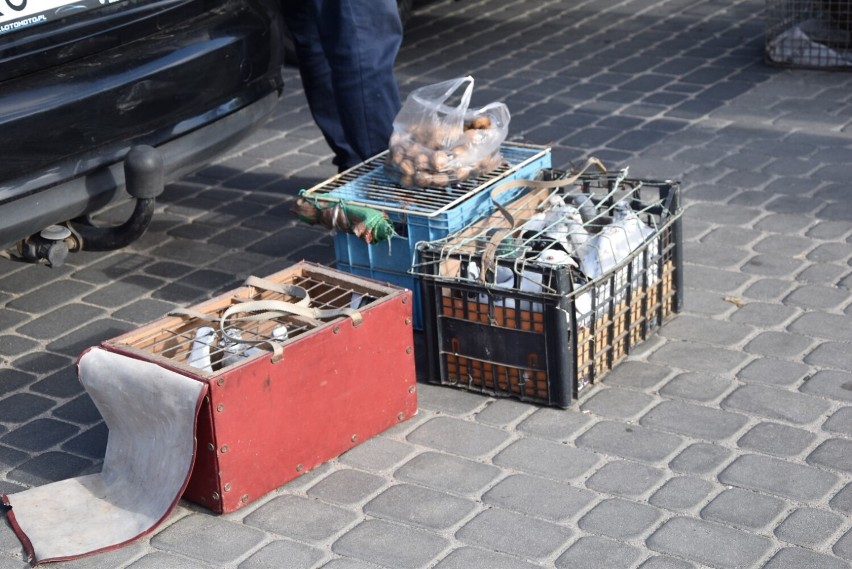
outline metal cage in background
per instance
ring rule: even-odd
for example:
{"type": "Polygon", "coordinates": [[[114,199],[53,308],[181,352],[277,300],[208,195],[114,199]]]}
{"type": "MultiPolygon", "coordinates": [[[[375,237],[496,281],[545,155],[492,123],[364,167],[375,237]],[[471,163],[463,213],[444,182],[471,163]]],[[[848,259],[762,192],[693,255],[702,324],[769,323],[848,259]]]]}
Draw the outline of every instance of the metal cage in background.
{"type": "Polygon", "coordinates": [[[767,0],[766,11],[765,55],[768,63],[784,67],[826,69],[841,69],[852,70],[852,0],[767,0]]]}

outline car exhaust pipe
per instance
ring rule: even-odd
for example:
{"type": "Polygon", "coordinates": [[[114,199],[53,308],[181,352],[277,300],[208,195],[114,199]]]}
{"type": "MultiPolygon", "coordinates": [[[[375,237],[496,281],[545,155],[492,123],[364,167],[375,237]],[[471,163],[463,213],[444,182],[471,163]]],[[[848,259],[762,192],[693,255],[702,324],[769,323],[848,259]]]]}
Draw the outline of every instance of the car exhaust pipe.
{"type": "Polygon", "coordinates": [[[122,248],[132,243],[141,237],[147,229],[153,217],[155,200],[164,190],[164,168],[162,156],[158,150],[150,146],[140,145],[132,148],[125,157],[124,164],[125,185],[127,193],[136,200],[133,211],[128,219],[120,225],[100,227],[81,221],[71,221],[64,225],[53,225],[19,243],[18,252],[25,260],[38,262],[43,261],[50,267],[57,267],[63,264],[69,252],[84,251],[109,251],[122,248]]]}
{"type": "Polygon", "coordinates": [[[68,222],[72,233],[72,238],[78,243],[69,250],[102,251],[109,251],[123,248],[140,238],[148,228],[154,213],[155,199],[164,191],[164,169],[162,156],[158,150],[150,146],[139,146],[132,147],[124,159],[125,184],[127,193],[136,200],[135,207],[129,218],[122,225],[102,227],[76,221],[68,222]]]}

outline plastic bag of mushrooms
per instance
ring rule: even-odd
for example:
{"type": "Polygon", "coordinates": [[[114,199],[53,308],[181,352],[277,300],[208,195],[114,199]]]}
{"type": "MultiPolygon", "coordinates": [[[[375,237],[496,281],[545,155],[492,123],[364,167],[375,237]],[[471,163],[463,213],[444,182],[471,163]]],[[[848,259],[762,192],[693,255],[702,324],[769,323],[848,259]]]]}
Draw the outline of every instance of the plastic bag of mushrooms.
{"type": "Polygon", "coordinates": [[[485,174],[502,165],[500,146],[507,137],[510,115],[506,104],[495,102],[477,109],[469,109],[474,83],[473,77],[467,76],[415,89],[409,94],[395,119],[385,166],[388,173],[404,187],[443,187],[485,174]]]}

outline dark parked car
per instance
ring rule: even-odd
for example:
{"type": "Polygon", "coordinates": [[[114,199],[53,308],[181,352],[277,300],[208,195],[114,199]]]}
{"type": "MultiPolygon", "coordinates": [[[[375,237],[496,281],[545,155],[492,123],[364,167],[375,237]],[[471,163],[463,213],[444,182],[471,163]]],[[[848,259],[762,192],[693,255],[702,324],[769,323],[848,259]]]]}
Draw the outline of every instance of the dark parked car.
{"type": "Polygon", "coordinates": [[[0,250],[15,246],[23,257],[60,265],[69,249],[108,250],[128,245],[145,231],[162,185],[200,167],[250,134],[276,107],[282,88],[283,29],[278,0],[0,0],[0,250]],[[96,227],[88,221],[89,215],[119,201],[131,199],[137,201],[129,220],[115,227],[96,227]]]}

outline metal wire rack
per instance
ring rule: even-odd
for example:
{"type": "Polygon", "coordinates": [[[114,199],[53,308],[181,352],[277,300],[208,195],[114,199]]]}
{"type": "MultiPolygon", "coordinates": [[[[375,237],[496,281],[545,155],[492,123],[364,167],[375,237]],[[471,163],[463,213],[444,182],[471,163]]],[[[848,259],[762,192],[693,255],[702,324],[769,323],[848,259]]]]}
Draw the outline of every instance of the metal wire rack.
{"type": "MultiPolygon", "coordinates": [[[[512,219],[499,212],[472,224],[466,229],[444,239],[422,244],[421,249],[428,249],[432,254],[419,256],[410,273],[423,277],[444,280],[478,280],[485,287],[511,290],[521,294],[535,290],[535,294],[561,295],[565,292],[548,279],[543,267],[563,264],[571,271],[576,290],[570,294],[581,294],[593,281],[611,270],[623,270],[627,263],[640,264],[639,255],[655,252],[653,247],[640,248],[646,241],[653,242],[670,216],[669,203],[673,195],[659,192],[660,186],[672,183],[627,178],[627,169],[619,173],[602,176],[584,175],[574,184],[553,189],[542,189],[531,192],[505,207],[512,219]],[[559,215],[547,216],[548,208],[573,203],[592,206],[581,224],[565,225],[564,217],[559,215]],[[637,239],[628,235],[631,227],[612,223],[626,207],[647,229],[646,234],[637,239]],[[589,249],[594,249],[599,261],[619,261],[599,265],[595,274],[584,274],[579,261],[585,250],[587,261],[589,249]],[[613,255],[620,241],[632,245],[632,251],[613,255]],[[483,257],[487,264],[494,265],[485,273],[481,272],[483,257]]],[[[546,169],[539,174],[542,180],[558,180],[568,176],[564,171],[546,169]]]]}
{"type": "Polygon", "coordinates": [[[283,272],[264,279],[249,279],[249,284],[217,298],[192,308],[174,311],[172,315],[120,338],[118,343],[156,358],[168,360],[171,364],[191,368],[194,373],[214,374],[230,367],[275,351],[276,345],[285,349],[287,345],[327,322],[302,314],[285,314],[278,312],[267,312],[254,319],[223,319],[224,312],[250,301],[280,301],[293,304],[303,300],[304,295],[287,293],[291,289],[303,291],[310,300],[304,307],[325,311],[334,311],[363,308],[397,291],[387,286],[323,267],[300,263],[296,270],[283,272]]]}
{"type": "Polygon", "coordinates": [[[501,146],[503,161],[499,167],[481,176],[455,183],[445,187],[405,188],[386,172],[384,166],[389,151],[383,152],[307,191],[304,197],[343,201],[353,204],[375,207],[387,212],[416,213],[425,217],[436,216],[449,210],[488,187],[493,181],[538,160],[547,150],[537,146],[513,143],[501,146]]]}
{"type": "Polygon", "coordinates": [[[766,9],[767,15],[765,45],[767,62],[775,65],[789,67],[852,70],[852,0],[767,0],[766,9]]]}

